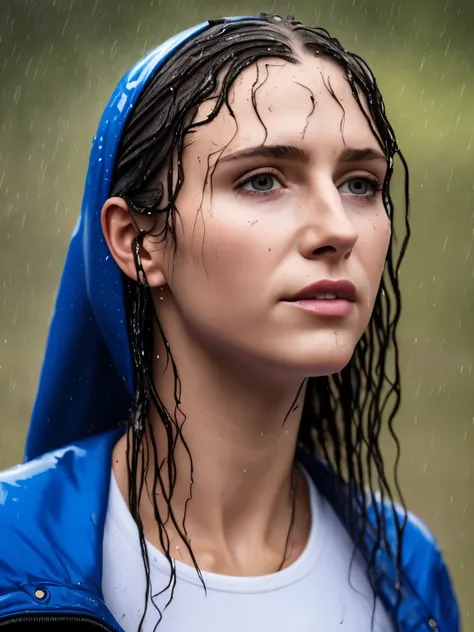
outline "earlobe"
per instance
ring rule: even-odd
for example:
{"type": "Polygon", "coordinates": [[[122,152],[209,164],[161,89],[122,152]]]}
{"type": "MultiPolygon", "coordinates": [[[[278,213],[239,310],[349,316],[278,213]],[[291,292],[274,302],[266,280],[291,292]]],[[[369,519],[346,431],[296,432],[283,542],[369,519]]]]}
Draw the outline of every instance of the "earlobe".
{"type": "MultiPolygon", "coordinates": [[[[141,231],[151,230],[152,226],[142,226],[149,218],[137,218],[133,215],[124,199],[120,197],[112,197],[105,202],[101,214],[101,223],[103,234],[112,257],[124,274],[137,281],[137,273],[134,255],[134,240],[141,231]]],[[[140,249],[140,261],[146,276],[147,284],[151,287],[159,287],[167,283],[163,270],[164,253],[163,249],[156,249],[152,251],[147,248],[149,240],[144,239],[140,249]]]]}

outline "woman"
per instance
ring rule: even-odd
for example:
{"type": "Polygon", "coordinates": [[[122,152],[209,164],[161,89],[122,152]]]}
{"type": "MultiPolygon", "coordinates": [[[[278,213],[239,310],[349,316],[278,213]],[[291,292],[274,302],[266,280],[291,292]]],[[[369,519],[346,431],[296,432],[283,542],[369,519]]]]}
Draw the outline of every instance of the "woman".
{"type": "Polygon", "coordinates": [[[107,106],[93,144],[82,210],[66,261],[27,444],[27,464],[1,475],[2,522],[0,623],[15,622],[20,627],[126,630],[236,630],[458,631],[458,611],[449,576],[437,546],[423,525],[396,504],[378,442],[383,423],[391,424],[401,399],[395,331],[401,309],[397,274],[408,231],[397,258],[392,249],[390,184],[394,159],[400,152],[375,81],[366,64],[322,30],[306,27],[294,19],[264,14],[258,17],[216,20],[180,33],[147,56],[122,80],[107,106]]]}

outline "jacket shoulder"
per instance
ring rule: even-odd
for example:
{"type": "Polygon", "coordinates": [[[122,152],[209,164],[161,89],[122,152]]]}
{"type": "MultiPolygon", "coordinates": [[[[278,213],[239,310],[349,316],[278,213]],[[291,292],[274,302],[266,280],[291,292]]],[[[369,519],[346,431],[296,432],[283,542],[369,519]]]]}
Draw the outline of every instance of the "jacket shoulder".
{"type": "Polygon", "coordinates": [[[2,537],[0,541],[0,593],[7,593],[31,580],[39,585],[50,582],[65,585],[85,584],[100,590],[100,565],[103,531],[110,478],[111,454],[116,438],[108,434],[91,438],[44,455],[38,458],[0,473],[0,522],[2,526],[2,537]]]}
{"type": "MultiPolygon", "coordinates": [[[[440,547],[434,536],[424,522],[413,513],[407,512],[403,538],[402,559],[402,566],[405,579],[419,598],[426,606],[439,629],[449,632],[460,632],[460,618],[458,605],[451,577],[447,565],[440,547]]],[[[396,506],[394,511],[391,503],[382,503],[379,500],[378,505],[385,518],[387,543],[395,550],[397,539],[397,516],[400,524],[405,519],[405,510],[400,506],[396,506]]]]}
{"type": "MultiPolygon", "coordinates": [[[[46,513],[52,510],[54,504],[58,502],[54,492],[67,481],[63,476],[64,472],[74,470],[79,459],[85,455],[85,451],[76,446],[69,446],[63,449],[46,454],[25,464],[15,466],[0,473],[0,511],[2,526],[2,530],[9,527],[17,534],[30,531],[34,532],[44,518],[46,513]]],[[[0,543],[0,559],[5,559],[1,552],[1,546],[10,548],[9,538],[1,538],[0,543]]]]}

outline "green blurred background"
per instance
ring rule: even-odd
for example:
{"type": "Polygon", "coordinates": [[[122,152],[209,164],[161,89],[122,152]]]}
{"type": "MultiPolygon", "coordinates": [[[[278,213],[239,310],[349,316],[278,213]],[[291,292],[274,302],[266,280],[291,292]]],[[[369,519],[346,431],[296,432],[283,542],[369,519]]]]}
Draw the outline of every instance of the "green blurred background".
{"type": "MultiPolygon", "coordinates": [[[[403,403],[396,426],[403,445],[401,479],[408,506],[429,524],[444,549],[458,591],[465,632],[474,632],[474,442],[474,251],[474,179],[473,175],[474,97],[474,3],[470,0],[309,0],[287,2],[207,0],[0,0],[0,89],[2,96],[0,107],[0,396],[3,411],[0,426],[0,469],[19,462],[35,392],[50,314],[69,238],[79,210],[89,148],[101,112],[117,80],[142,54],[176,31],[207,18],[265,10],[293,14],[306,22],[324,26],[350,49],[362,55],[373,68],[386,101],[388,114],[411,168],[413,238],[402,272],[404,311],[401,332],[403,403]]],[[[386,441],[387,457],[394,456],[390,441],[386,441]]]]}

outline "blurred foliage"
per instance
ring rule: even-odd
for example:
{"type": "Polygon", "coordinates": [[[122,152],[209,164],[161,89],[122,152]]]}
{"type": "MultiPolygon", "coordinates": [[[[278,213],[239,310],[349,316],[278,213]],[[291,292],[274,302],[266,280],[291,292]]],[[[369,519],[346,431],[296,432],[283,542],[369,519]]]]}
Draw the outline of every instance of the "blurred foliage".
{"type": "MultiPolygon", "coordinates": [[[[0,468],[20,460],[43,352],[47,326],[68,241],[79,210],[90,142],[101,112],[117,80],[145,52],[175,32],[210,17],[251,14],[263,10],[294,14],[305,22],[322,25],[351,49],[366,58],[376,75],[386,102],[388,114],[410,166],[412,198],[412,242],[402,272],[404,307],[401,344],[404,397],[397,425],[402,447],[401,479],[408,505],[429,524],[444,549],[458,590],[466,632],[474,632],[474,501],[470,470],[474,461],[474,376],[473,372],[474,326],[470,318],[474,308],[474,198],[473,157],[474,49],[474,3],[469,0],[331,0],[288,2],[267,2],[218,0],[136,0],[132,3],[119,0],[0,0],[0,59],[2,95],[0,109],[0,393],[4,411],[0,429],[0,468]]],[[[387,438],[386,457],[394,456],[392,442],[387,438]]]]}

